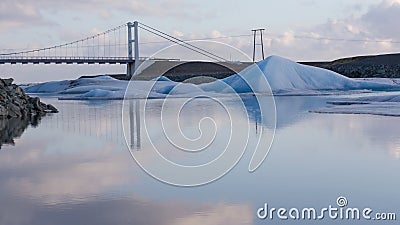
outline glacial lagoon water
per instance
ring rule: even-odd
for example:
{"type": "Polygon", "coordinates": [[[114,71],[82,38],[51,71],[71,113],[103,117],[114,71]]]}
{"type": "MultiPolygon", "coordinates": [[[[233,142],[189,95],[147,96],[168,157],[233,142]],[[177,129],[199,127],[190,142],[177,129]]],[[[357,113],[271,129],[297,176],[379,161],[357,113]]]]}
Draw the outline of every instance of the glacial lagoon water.
{"type": "MultiPolygon", "coordinates": [[[[346,197],[349,206],[363,208],[368,207],[377,212],[394,212],[400,215],[400,137],[400,118],[368,115],[315,114],[308,111],[325,106],[327,101],[336,98],[331,96],[288,96],[276,97],[277,119],[275,138],[268,156],[261,166],[253,173],[248,173],[248,165],[254,151],[246,151],[243,157],[231,171],[221,178],[208,184],[195,187],[180,187],[166,184],[155,179],[142,170],[132,157],[130,150],[146,153],[153,146],[146,138],[145,126],[137,126],[143,119],[143,114],[134,107],[128,108],[134,115],[134,125],[125,140],[123,129],[129,122],[122,119],[122,101],[59,101],[56,97],[41,96],[44,102],[54,104],[61,112],[40,118],[37,126],[28,126],[25,131],[14,138],[14,145],[3,144],[0,151],[0,224],[60,225],[67,224],[188,224],[374,224],[378,221],[328,219],[316,220],[282,220],[278,218],[262,220],[257,217],[257,210],[267,203],[269,207],[297,208],[314,207],[318,209],[331,205],[337,207],[336,199],[341,196],[346,197]]],[[[224,127],[225,114],[218,106],[201,99],[182,116],[181,128],[193,139],[199,136],[198,123],[201,118],[211,114],[216,122],[216,127],[224,127]]],[[[250,139],[259,135],[260,131],[271,132],[272,125],[260,123],[256,112],[248,118],[239,112],[235,119],[250,123],[248,134],[250,139]]],[[[167,151],[169,143],[163,139],[161,130],[151,130],[150,136],[157,137],[162,151],[173,160],[174,154],[167,151]]],[[[161,101],[156,99],[148,102],[153,111],[148,111],[145,116],[150,121],[158,121],[157,109],[162,106],[161,101]]],[[[203,158],[186,161],[181,155],[175,159],[187,163],[201,163],[218,155],[221,149],[213,148],[203,158]]],[[[165,114],[163,120],[176,123],[165,114]]],[[[381,224],[396,224],[396,221],[386,221],[381,224]]],[[[133,100],[135,104],[143,104],[143,100],[133,100]]],[[[245,100],[251,105],[252,96],[245,100]]],[[[229,131],[222,129],[223,135],[229,131]]],[[[176,98],[177,102],[186,100],[176,98]]]]}

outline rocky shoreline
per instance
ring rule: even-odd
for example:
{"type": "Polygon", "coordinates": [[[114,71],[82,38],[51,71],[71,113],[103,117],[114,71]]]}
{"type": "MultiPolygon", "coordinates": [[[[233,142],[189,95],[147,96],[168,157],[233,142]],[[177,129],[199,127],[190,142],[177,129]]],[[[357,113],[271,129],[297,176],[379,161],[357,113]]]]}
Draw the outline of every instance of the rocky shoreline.
{"type": "Polygon", "coordinates": [[[57,113],[58,111],[54,106],[50,104],[46,104],[40,101],[39,97],[31,97],[25,94],[22,88],[15,84],[13,84],[13,78],[5,79],[0,79],[0,119],[21,118],[27,118],[38,115],[41,116],[47,113],[57,113]]]}

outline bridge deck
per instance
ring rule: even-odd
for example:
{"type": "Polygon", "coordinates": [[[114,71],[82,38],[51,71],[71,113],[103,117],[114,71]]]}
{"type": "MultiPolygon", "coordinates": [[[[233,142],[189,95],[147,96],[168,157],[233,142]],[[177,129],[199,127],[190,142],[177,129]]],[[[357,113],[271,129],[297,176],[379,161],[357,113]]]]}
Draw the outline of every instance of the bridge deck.
{"type": "Polygon", "coordinates": [[[91,58],[77,57],[53,58],[49,57],[37,58],[1,58],[0,56],[0,64],[123,64],[134,63],[134,59],[129,59],[128,57],[106,58],[91,58]]]}

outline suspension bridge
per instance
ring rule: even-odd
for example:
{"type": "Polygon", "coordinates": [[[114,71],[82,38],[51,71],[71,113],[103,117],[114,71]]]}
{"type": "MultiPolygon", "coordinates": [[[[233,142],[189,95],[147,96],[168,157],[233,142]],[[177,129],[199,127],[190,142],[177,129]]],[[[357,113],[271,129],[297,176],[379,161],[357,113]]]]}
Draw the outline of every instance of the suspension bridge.
{"type": "MultiPolygon", "coordinates": [[[[143,30],[157,36],[184,47],[188,49],[218,62],[227,62],[228,60],[215,54],[152,27],[136,21],[124,24],[95,35],[78,40],[59,45],[29,50],[0,53],[0,64],[127,64],[127,69],[126,76],[130,79],[142,61],[148,59],[148,57],[140,57],[139,48],[139,29],[143,30]]],[[[167,59],[159,59],[155,58],[151,60],[169,61],[167,59]]]]}

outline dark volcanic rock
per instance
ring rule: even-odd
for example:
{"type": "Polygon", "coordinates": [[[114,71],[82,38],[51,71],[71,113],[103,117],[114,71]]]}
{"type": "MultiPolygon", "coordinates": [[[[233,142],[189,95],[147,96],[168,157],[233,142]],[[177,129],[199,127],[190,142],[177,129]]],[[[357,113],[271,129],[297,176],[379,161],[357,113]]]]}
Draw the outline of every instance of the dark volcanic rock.
{"type": "Polygon", "coordinates": [[[23,118],[30,117],[34,115],[43,115],[46,113],[56,113],[59,111],[53,106],[42,103],[38,97],[31,97],[25,94],[23,90],[18,86],[12,83],[14,79],[10,78],[8,79],[0,79],[0,119],[23,118]]]}
{"type": "Polygon", "coordinates": [[[53,106],[54,105],[49,104],[48,103],[46,107],[47,107],[46,111],[47,109],[47,112],[56,113],[58,113],[58,109],[53,106]]]}
{"type": "Polygon", "coordinates": [[[14,80],[11,78],[7,78],[9,79],[5,79],[1,80],[3,81],[4,86],[10,86],[14,80]]]}
{"type": "Polygon", "coordinates": [[[355,78],[366,78],[370,77],[391,78],[400,78],[400,54],[389,54],[385,55],[367,56],[362,56],[339,59],[331,62],[306,62],[302,63],[305,64],[323,68],[339,73],[348,77],[355,78]]]}

